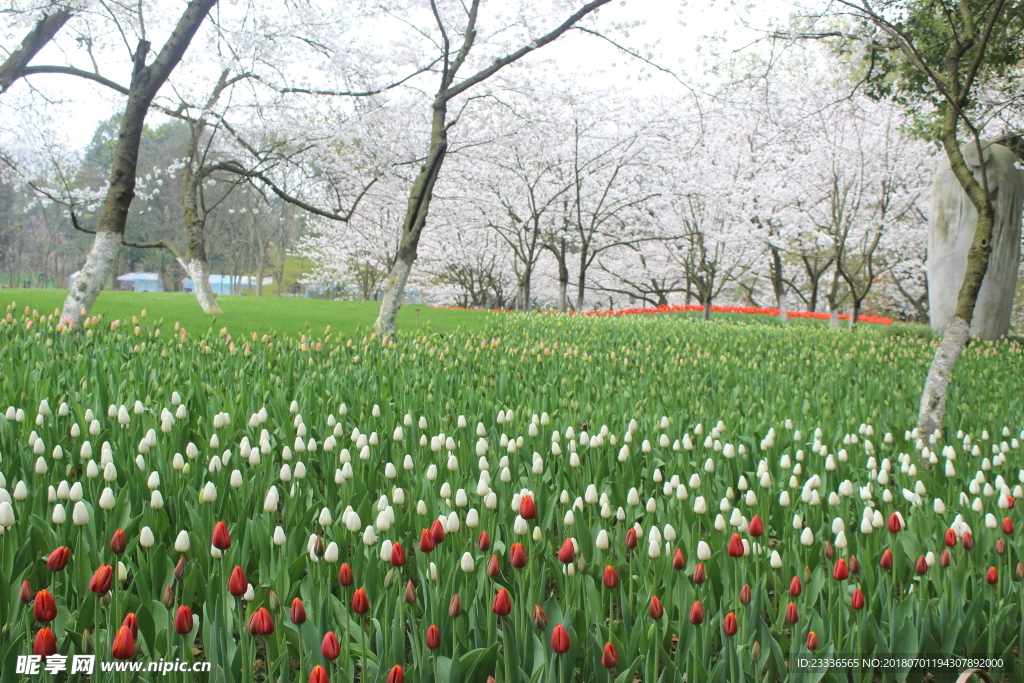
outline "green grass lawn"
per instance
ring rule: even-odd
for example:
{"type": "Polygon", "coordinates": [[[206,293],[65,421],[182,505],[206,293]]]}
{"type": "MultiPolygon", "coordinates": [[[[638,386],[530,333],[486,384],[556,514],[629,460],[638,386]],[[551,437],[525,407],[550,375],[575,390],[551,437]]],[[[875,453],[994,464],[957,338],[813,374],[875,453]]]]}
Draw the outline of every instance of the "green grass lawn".
{"type": "MultiPolygon", "coordinates": [[[[194,296],[180,293],[146,293],[103,291],[91,311],[109,320],[130,318],[145,309],[151,320],[163,319],[168,326],[178,321],[193,334],[200,334],[210,328],[218,330],[225,326],[233,335],[247,335],[254,331],[260,334],[273,332],[297,336],[310,331],[319,335],[330,324],[336,335],[354,335],[370,332],[379,310],[379,302],[348,302],[312,299],[244,296],[219,296],[218,301],[225,312],[221,315],[211,316],[203,313],[194,296]]],[[[410,333],[418,329],[433,332],[451,332],[458,328],[477,329],[490,314],[485,312],[437,309],[422,305],[402,306],[398,318],[399,330],[410,333]]],[[[13,301],[20,307],[27,306],[47,315],[62,306],[68,290],[20,289],[1,289],[0,305],[4,308],[13,301]]]]}
{"type": "MultiPolygon", "coordinates": [[[[328,324],[337,333],[348,336],[370,332],[379,310],[378,302],[349,302],[285,297],[219,296],[218,301],[226,313],[216,316],[204,315],[193,295],[178,293],[146,293],[103,291],[92,311],[108,320],[129,319],[145,309],[150,318],[171,324],[179,322],[192,333],[199,334],[211,328],[217,331],[225,326],[233,335],[247,335],[254,331],[260,334],[275,332],[284,335],[297,336],[311,331],[320,334],[328,324]]],[[[433,308],[423,305],[405,305],[399,310],[399,331],[410,332],[417,330],[446,333],[459,329],[476,330],[491,316],[500,315],[487,312],[433,308]]],[[[0,307],[5,307],[13,301],[20,307],[26,306],[47,314],[62,307],[68,290],[42,289],[0,289],[0,307]]],[[[711,319],[762,325],[780,325],[777,317],[730,313],[714,313],[711,319]]],[[[890,326],[864,324],[864,328],[883,333],[930,334],[926,326],[897,323],[890,326]]],[[[825,320],[794,318],[787,324],[820,327],[829,325],[825,320]]],[[[673,313],[656,316],[698,319],[700,313],[673,313]]]]}

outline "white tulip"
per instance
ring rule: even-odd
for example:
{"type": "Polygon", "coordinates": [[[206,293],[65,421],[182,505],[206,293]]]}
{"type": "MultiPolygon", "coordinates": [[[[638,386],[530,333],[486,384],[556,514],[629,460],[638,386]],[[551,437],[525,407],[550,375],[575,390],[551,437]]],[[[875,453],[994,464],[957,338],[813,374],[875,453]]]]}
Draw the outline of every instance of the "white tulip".
{"type": "MultiPolygon", "coordinates": [[[[75,525],[82,526],[89,523],[90,517],[88,510],[83,501],[76,502],[72,512],[72,520],[75,525]]],[[[10,526],[8,523],[4,526],[10,526]]],[[[0,525],[4,522],[0,521],[0,525]]]]}
{"type": "Polygon", "coordinates": [[[190,548],[190,539],[187,531],[181,530],[178,535],[175,542],[174,547],[177,552],[187,552],[190,548]]]}

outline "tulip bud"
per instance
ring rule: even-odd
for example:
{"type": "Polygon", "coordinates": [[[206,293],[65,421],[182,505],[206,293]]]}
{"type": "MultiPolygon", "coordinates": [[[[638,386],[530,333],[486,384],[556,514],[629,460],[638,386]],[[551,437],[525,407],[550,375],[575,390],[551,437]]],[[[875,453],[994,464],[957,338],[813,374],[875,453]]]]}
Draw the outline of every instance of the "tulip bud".
{"type": "Polygon", "coordinates": [[[542,607],[534,604],[532,612],[532,618],[534,626],[539,630],[543,630],[546,629],[548,623],[548,619],[546,614],[542,607]]]}
{"type": "Polygon", "coordinates": [[[797,609],[795,603],[790,602],[786,608],[785,617],[787,623],[794,624],[798,621],[798,614],[797,609]]]}
{"type": "Polygon", "coordinates": [[[1006,554],[1007,550],[1005,540],[1001,538],[996,541],[995,550],[996,554],[1001,556],[1006,554]]]}
{"type": "Polygon", "coordinates": [[[170,585],[166,585],[162,598],[162,603],[168,610],[172,609],[175,603],[175,597],[174,592],[170,585]]]}
{"type": "Polygon", "coordinates": [[[851,555],[849,562],[849,569],[851,573],[855,574],[859,574],[860,570],[860,564],[855,555],[851,555]]]}
{"type": "Polygon", "coordinates": [[[610,669],[615,668],[618,662],[616,649],[611,642],[607,642],[604,647],[601,662],[603,667],[610,669]]]}
{"type": "Polygon", "coordinates": [[[566,653],[570,647],[570,639],[568,633],[562,624],[557,624],[552,633],[551,644],[553,652],[560,655],[566,653]]]}
{"type": "Polygon", "coordinates": [[[810,631],[808,634],[806,643],[807,649],[812,651],[817,649],[819,645],[818,637],[815,631],[810,631]]]}
{"type": "Polygon", "coordinates": [[[755,641],[751,649],[751,658],[754,663],[759,662],[761,655],[761,647],[759,641],[755,641]]]}
{"type": "Polygon", "coordinates": [[[722,627],[723,633],[728,636],[734,636],[738,630],[738,623],[734,612],[729,612],[724,619],[722,627]]]}
{"type": "Polygon", "coordinates": [[[461,605],[460,598],[458,592],[452,596],[449,604],[449,608],[448,612],[450,617],[455,618],[461,615],[461,605]]]}
{"type": "Polygon", "coordinates": [[[893,568],[893,554],[891,550],[887,549],[883,552],[879,564],[879,566],[883,569],[889,570],[893,568]]]}
{"type": "Polygon", "coordinates": [[[416,589],[412,581],[413,580],[408,580],[407,583],[404,598],[406,603],[411,605],[416,603],[417,597],[416,589]]]}
{"type": "Polygon", "coordinates": [[[705,615],[703,607],[700,601],[698,600],[693,603],[689,612],[689,620],[692,625],[700,625],[705,620],[705,615]]]}
{"type": "Polygon", "coordinates": [[[652,595],[649,606],[649,616],[655,620],[660,620],[664,613],[664,608],[659,598],[652,595]]]}
{"type": "Polygon", "coordinates": [[[857,588],[854,592],[851,599],[851,606],[856,610],[861,610],[865,605],[865,597],[861,589],[857,588]]]}
{"type": "Polygon", "coordinates": [[[740,602],[744,605],[748,605],[751,601],[752,597],[752,593],[749,584],[744,584],[740,591],[739,596],[740,602]]]}

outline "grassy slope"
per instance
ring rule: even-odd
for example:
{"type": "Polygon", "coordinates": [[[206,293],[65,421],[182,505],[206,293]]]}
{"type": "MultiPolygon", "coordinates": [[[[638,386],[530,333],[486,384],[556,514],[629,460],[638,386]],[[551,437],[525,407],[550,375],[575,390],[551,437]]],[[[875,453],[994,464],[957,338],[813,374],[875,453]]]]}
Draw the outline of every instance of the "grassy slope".
{"type": "MultiPolygon", "coordinates": [[[[263,334],[273,332],[296,336],[310,331],[320,334],[328,324],[338,333],[352,335],[370,331],[380,306],[375,302],[344,302],[311,299],[243,296],[219,296],[218,300],[226,313],[215,318],[202,313],[194,296],[178,293],[144,293],[104,291],[98,299],[93,312],[107,319],[128,319],[145,309],[152,319],[162,319],[167,323],[179,322],[191,332],[200,334],[212,326],[217,330],[225,326],[233,335],[247,335],[254,331],[263,334]]],[[[419,329],[445,333],[461,328],[479,329],[491,313],[480,311],[438,309],[420,305],[408,305],[401,308],[399,316],[399,331],[410,332],[419,329]]],[[[45,315],[62,306],[67,290],[37,289],[0,289],[0,311],[13,301],[20,307],[27,306],[45,315]]],[[[711,319],[766,325],[779,325],[778,319],[770,316],[715,313],[711,319]]],[[[895,324],[888,327],[865,325],[870,329],[893,332],[908,331],[916,335],[927,334],[926,326],[895,324]]],[[[811,319],[791,319],[789,324],[825,327],[828,321],[811,319]]],[[[700,313],[666,314],[695,319],[700,313]]]]}
{"type": "MultiPolygon", "coordinates": [[[[150,319],[162,319],[168,324],[179,322],[192,333],[200,334],[212,326],[218,330],[225,326],[233,335],[247,335],[254,331],[263,334],[273,331],[287,335],[298,335],[311,331],[320,335],[328,324],[339,334],[352,335],[370,330],[379,310],[379,304],[374,302],[345,302],[296,298],[237,296],[219,296],[218,301],[226,313],[215,317],[203,314],[194,296],[177,293],[142,293],[103,291],[92,311],[108,320],[129,318],[145,309],[150,319]]],[[[434,309],[419,305],[402,306],[399,316],[399,329],[404,332],[417,330],[417,310],[420,329],[448,333],[459,327],[473,329],[481,326],[488,313],[483,312],[434,309]]],[[[27,306],[47,315],[62,306],[67,290],[0,290],[0,311],[13,301],[20,307],[27,306]]]]}

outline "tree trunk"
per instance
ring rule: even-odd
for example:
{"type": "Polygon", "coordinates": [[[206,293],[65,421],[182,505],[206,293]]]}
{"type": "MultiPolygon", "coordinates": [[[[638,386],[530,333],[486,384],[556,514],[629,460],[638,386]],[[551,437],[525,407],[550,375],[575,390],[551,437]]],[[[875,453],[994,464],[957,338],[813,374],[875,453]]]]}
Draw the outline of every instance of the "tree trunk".
{"type": "Polygon", "coordinates": [[[702,303],[703,307],[702,314],[702,321],[710,321],[711,313],[711,309],[712,303],[710,297],[702,303]]]}
{"type": "Polygon", "coordinates": [[[140,41],[134,56],[134,68],[128,97],[112,162],[109,189],[104,202],[95,239],[81,274],[66,299],[61,316],[66,323],[78,327],[91,308],[110,274],[124,234],[128,213],[134,194],[139,148],[147,111],[153,99],[183,55],[195,33],[217,0],[192,0],[182,15],[169,39],[151,66],[144,65],[151,45],[146,41],[140,41]]]}
{"type": "Polygon", "coordinates": [[[531,269],[527,267],[520,281],[518,295],[520,304],[517,309],[529,313],[532,307],[531,296],[531,284],[532,274],[531,269]]]}
{"type": "Polygon", "coordinates": [[[22,77],[28,64],[35,56],[59,31],[72,15],[72,11],[67,8],[63,8],[50,15],[44,15],[30,31],[21,42],[19,49],[15,50],[0,66],[0,93],[5,92],[17,80],[22,77]]]}
{"type": "Polygon", "coordinates": [[[780,321],[785,322],[788,320],[788,314],[786,290],[785,286],[782,260],[780,250],[771,245],[772,262],[771,273],[773,289],[775,294],[780,321]]]}
{"type": "Polygon", "coordinates": [[[199,185],[204,179],[194,172],[193,165],[201,133],[200,129],[193,133],[190,158],[182,170],[183,178],[183,211],[188,235],[188,254],[186,259],[179,259],[179,263],[188,273],[193,282],[196,298],[205,314],[222,314],[223,310],[219,306],[209,281],[209,268],[205,245],[205,219],[199,215],[198,195],[199,185]]]}
{"type": "Polygon", "coordinates": [[[396,260],[385,282],[379,315],[373,327],[378,334],[392,336],[397,333],[397,315],[412,266],[417,256],[418,241],[425,225],[434,187],[447,152],[447,130],[446,125],[447,103],[440,95],[434,102],[430,149],[424,164],[421,168],[411,190],[407,211],[403,224],[403,234],[396,260]]]}
{"type": "Polygon", "coordinates": [[[838,310],[835,306],[830,303],[829,308],[829,315],[830,327],[837,329],[839,328],[839,314],[838,310]]]}
{"type": "MultiPolygon", "coordinates": [[[[953,171],[978,213],[977,227],[967,258],[966,272],[959,292],[954,316],[947,327],[931,364],[922,394],[918,424],[919,432],[924,439],[941,427],[945,412],[945,400],[951,373],[967,340],[978,294],[988,266],[995,215],[993,203],[987,190],[973,175],[962,154],[956,135],[959,120],[956,110],[947,105],[944,118],[942,142],[953,171]]],[[[984,174],[984,154],[978,149],[979,163],[984,174]]]]}
{"type": "Polygon", "coordinates": [[[854,300],[850,316],[848,323],[848,330],[853,331],[857,324],[859,320],[859,314],[861,305],[861,301],[854,300]]]}

